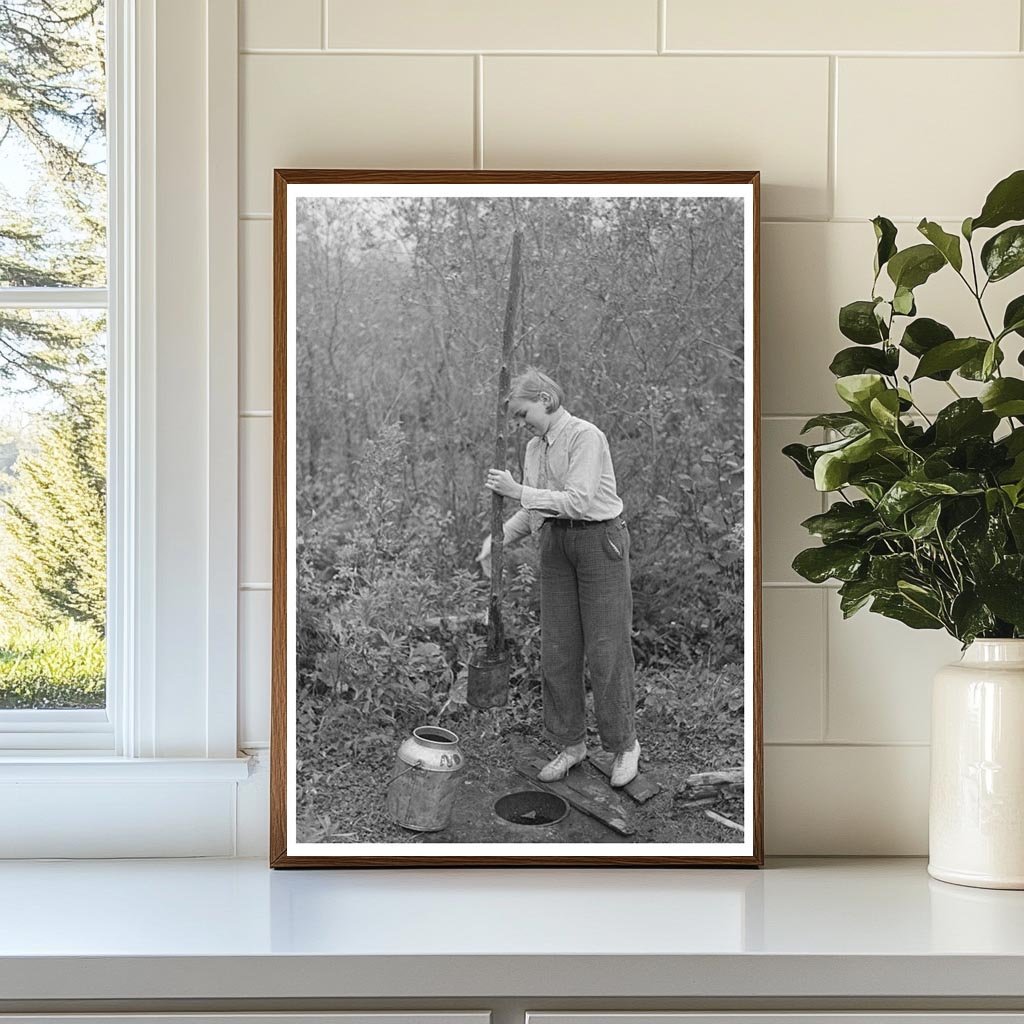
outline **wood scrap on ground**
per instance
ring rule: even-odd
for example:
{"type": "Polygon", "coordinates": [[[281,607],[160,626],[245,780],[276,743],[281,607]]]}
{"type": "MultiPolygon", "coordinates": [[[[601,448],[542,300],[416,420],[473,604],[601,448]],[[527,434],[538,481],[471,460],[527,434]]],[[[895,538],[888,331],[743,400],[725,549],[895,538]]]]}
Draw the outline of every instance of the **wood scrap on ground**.
{"type": "Polygon", "coordinates": [[[730,828],[741,832],[745,831],[744,826],[732,820],[721,814],[706,808],[704,812],[707,817],[724,825],[730,828]]]}
{"type": "MultiPolygon", "coordinates": [[[[643,803],[661,791],[661,786],[648,776],[639,772],[635,779],[622,788],[632,799],[639,803],[643,803]]],[[[588,760],[606,776],[610,778],[615,755],[605,750],[588,754],[588,760]]]]}
{"type": "Polygon", "coordinates": [[[705,807],[716,803],[722,798],[732,796],[742,796],[744,777],[742,768],[731,768],[718,771],[713,771],[691,774],[676,793],[675,802],[679,807],[705,807]]]}

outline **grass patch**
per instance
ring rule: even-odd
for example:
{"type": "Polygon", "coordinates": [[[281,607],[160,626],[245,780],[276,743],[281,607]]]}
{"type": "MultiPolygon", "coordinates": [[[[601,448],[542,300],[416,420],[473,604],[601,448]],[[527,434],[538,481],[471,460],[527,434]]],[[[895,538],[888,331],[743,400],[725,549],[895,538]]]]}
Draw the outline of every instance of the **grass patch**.
{"type": "Polygon", "coordinates": [[[69,620],[50,629],[34,629],[0,625],[0,709],[16,709],[101,708],[105,706],[105,641],[88,625],[69,620]]]}

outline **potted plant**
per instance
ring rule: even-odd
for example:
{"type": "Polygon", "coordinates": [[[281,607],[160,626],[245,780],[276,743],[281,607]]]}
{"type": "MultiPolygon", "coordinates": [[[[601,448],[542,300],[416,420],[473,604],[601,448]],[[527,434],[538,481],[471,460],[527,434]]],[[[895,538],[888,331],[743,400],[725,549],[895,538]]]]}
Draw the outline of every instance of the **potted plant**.
{"type": "Polygon", "coordinates": [[[839,312],[839,332],[853,344],[837,352],[830,365],[844,410],[814,416],[803,429],[826,428],[824,444],[789,444],[783,451],[819,490],[835,496],[827,511],[802,523],[822,543],[797,554],[794,571],[814,583],[836,578],[844,618],[866,607],[916,629],[944,629],[964,644],[962,661],[939,672],[933,690],[929,872],[943,880],[993,887],[1024,888],[1024,561],[1024,397],[1019,336],[1024,337],[1024,293],[1010,301],[998,317],[986,290],[1024,266],[1024,172],[1018,170],[992,188],[979,214],[964,220],[958,235],[925,218],[916,227],[923,239],[900,249],[895,224],[880,215],[872,220],[876,239],[872,296],[846,304],[839,312]],[[978,313],[976,326],[947,325],[918,313],[915,290],[938,272],[956,275],[973,297],[978,313]],[[932,417],[926,414],[914,389],[929,379],[949,390],[949,403],[932,417]]]}

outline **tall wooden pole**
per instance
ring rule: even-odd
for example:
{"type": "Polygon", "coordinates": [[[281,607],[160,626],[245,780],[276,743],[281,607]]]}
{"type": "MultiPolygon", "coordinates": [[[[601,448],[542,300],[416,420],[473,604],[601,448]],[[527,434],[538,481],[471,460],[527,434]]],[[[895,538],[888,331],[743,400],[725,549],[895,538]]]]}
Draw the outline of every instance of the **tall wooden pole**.
{"type": "MultiPolygon", "coordinates": [[[[493,466],[497,469],[506,469],[506,431],[510,381],[510,366],[521,279],[520,261],[522,232],[518,228],[513,233],[509,287],[505,313],[495,415],[495,445],[493,466]]],[[[503,496],[493,492],[491,514],[491,563],[490,598],[488,622],[487,660],[496,661],[504,656],[504,635],[502,618],[503,572],[504,564],[503,541],[503,496]]]]}

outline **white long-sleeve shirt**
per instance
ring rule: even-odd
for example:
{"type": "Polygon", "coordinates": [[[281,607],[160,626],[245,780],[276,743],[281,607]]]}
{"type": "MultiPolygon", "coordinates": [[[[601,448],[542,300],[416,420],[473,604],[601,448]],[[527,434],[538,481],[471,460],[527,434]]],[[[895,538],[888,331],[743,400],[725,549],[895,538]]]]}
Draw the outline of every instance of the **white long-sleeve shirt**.
{"type": "Polygon", "coordinates": [[[528,443],[525,455],[522,506],[504,525],[504,541],[510,543],[539,529],[544,519],[549,517],[597,521],[614,519],[622,513],[623,504],[618,496],[608,441],[603,432],[592,423],[571,415],[564,409],[559,409],[544,437],[534,437],[528,443]]]}

